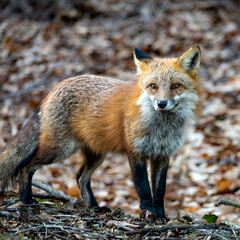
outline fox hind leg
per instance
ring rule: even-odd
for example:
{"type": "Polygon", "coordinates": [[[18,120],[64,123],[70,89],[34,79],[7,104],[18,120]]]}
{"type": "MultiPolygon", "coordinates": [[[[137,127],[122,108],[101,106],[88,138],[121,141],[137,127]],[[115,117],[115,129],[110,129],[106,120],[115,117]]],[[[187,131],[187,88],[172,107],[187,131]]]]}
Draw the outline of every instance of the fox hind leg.
{"type": "Polygon", "coordinates": [[[25,204],[33,204],[38,202],[32,198],[32,188],[31,186],[32,182],[32,178],[36,170],[34,169],[30,169],[30,170],[26,167],[20,170],[19,179],[19,197],[21,201],[25,204]]]}
{"type": "Polygon", "coordinates": [[[97,154],[93,152],[88,148],[83,148],[82,150],[83,158],[83,162],[77,174],[77,182],[80,189],[81,194],[83,198],[86,202],[88,207],[91,208],[96,207],[103,211],[109,211],[111,210],[105,207],[99,208],[97,201],[96,200],[93,194],[91,186],[91,177],[96,168],[100,166],[104,160],[105,156],[105,154],[97,154]]]}
{"type": "Polygon", "coordinates": [[[56,150],[51,152],[51,154],[46,155],[42,156],[37,152],[35,157],[26,165],[21,167],[19,174],[19,197],[21,201],[25,204],[30,204],[37,203],[37,201],[33,199],[32,194],[32,180],[33,176],[37,169],[41,167],[43,165],[47,165],[57,161],[62,155],[62,152],[57,152],[56,150]]]}

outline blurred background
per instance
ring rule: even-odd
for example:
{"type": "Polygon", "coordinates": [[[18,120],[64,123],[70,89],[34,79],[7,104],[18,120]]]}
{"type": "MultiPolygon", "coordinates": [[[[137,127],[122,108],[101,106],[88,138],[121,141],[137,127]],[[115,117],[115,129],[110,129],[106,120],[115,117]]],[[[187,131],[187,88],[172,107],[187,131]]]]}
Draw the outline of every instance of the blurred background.
{"type": "MultiPolygon", "coordinates": [[[[220,198],[240,201],[240,57],[240,2],[232,0],[181,1],[169,0],[131,0],[127,1],[113,0],[90,0],[86,1],[74,0],[0,0],[0,147],[4,146],[29,118],[47,94],[57,83],[65,78],[82,74],[95,74],[115,77],[128,81],[136,79],[132,53],[134,47],[140,48],[152,56],[166,57],[179,55],[192,46],[199,45],[202,51],[202,60],[199,75],[199,83],[202,88],[202,114],[189,128],[184,147],[172,158],[168,175],[165,207],[169,216],[176,216],[178,211],[188,211],[201,215],[213,213],[220,216],[220,220],[228,220],[240,224],[240,209],[217,204],[220,198]]],[[[100,205],[107,205],[113,209],[120,207],[131,213],[139,213],[139,202],[132,183],[130,171],[126,157],[109,155],[104,163],[94,174],[92,186],[100,205]]],[[[51,186],[55,189],[75,196],[79,194],[75,179],[75,175],[81,164],[81,152],[62,162],[41,168],[35,175],[35,179],[51,186]]],[[[33,190],[39,193],[39,188],[33,190]]]]}

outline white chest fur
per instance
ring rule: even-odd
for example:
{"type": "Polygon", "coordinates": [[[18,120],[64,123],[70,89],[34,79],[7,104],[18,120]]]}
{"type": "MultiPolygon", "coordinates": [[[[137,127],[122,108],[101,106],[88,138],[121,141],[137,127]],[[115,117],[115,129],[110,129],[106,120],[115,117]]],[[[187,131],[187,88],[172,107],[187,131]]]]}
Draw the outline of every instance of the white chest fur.
{"type": "Polygon", "coordinates": [[[168,157],[172,155],[182,146],[184,139],[184,131],[186,127],[187,122],[192,118],[195,107],[195,103],[198,101],[198,97],[194,91],[191,93],[179,95],[180,100],[177,108],[172,111],[166,112],[159,112],[155,110],[152,103],[151,98],[146,92],[143,93],[137,102],[137,105],[139,105],[141,110],[140,123],[140,128],[144,133],[142,137],[134,140],[133,144],[137,153],[145,157],[152,158],[156,158],[160,156],[168,157]]]}
{"type": "Polygon", "coordinates": [[[138,153],[145,157],[151,158],[155,158],[159,156],[163,156],[167,157],[172,155],[180,148],[183,143],[183,137],[184,127],[185,123],[183,119],[178,117],[175,113],[157,113],[155,112],[154,116],[149,117],[148,121],[144,121],[142,127],[145,132],[144,136],[135,140],[134,143],[135,148],[138,153]]]}

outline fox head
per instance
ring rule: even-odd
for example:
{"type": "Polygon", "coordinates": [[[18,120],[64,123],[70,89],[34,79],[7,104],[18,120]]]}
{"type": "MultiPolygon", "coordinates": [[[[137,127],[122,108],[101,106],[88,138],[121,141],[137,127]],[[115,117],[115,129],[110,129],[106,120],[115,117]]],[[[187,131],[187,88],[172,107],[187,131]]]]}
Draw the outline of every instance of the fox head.
{"type": "Polygon", "coordinates": [[[197,75],[199,67],[201,54],[199,46],[195,46],[186,51],[178,58],[153,58],[144,52],[136,48],[134,50],[134,59],[137,69],[137,73],[139,76],[139,83],[142,90],[142,94],[138,100],[138,104],[144,108],[149,107],[149,102],[153,110],[160,112],[172,112],[183,111],[194,112],[199,96],[197,80],[197,75]]]}

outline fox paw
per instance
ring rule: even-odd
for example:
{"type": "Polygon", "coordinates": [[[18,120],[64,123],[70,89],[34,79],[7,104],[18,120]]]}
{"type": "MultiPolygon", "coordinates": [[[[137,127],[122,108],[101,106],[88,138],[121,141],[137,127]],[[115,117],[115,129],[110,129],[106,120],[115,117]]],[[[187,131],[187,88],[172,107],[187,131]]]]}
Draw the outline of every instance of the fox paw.
{"type": "Polygon", "coordinates": [[[105,206],[101,207],[94,207],[94,211],[97,213],[102,213],[111,212],[111,209],[105,206]]]}
{"type": "Polygon", "coordinates": [[[163,208],[159,208],[155,207],[155,208],[157,215],[157,222],[163,224],[167,223],[169,220],[166,216],[163,208]]]}
{"type": "Polygon", "coordinates": [[[29,204],[39,204],[39,202],[37,201],[38,200],[32,199],[29,204]]]}
{"type": "Polygon", "coordinates": [[[145,219],[150,222],[156,222],[162,224],[168,223],[166,222],[170,219],[168,219],[164,216],[157,216],[157,217],[150,211],[146,209],[142,211],[139,216],[141,220],[142,219],[145,219]]]}
{"type": "Polygon", "coordinates": [[[156,217],[152,212],[146,209],[142,211],[139,216],[141,220],[142,219],[145,219],[150,222],[154,222],[157,218],[156,217]]]}
{"type": "Polygon", "coordinates": [[[21,200],[21,202],[22,202],[26,205],[36,205],[40,203],[36,200],[34,199],[28,199],[27,201],[25,200],[21,200]]]}
{"type": "Polygon", "coordinates": [[[164,217],[157,217],[156,222],[162,224],[166,224],[167,223],[169,219],[168,219],[164,217]]]}

